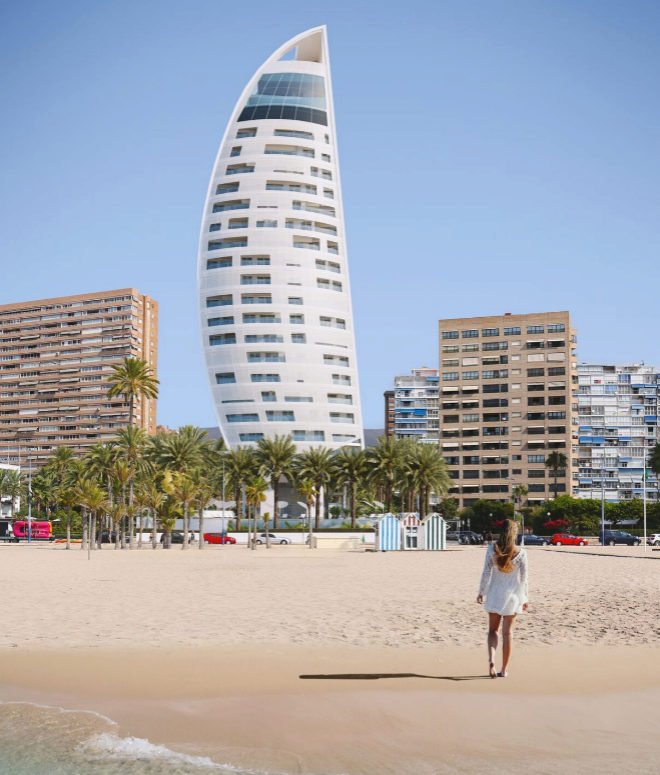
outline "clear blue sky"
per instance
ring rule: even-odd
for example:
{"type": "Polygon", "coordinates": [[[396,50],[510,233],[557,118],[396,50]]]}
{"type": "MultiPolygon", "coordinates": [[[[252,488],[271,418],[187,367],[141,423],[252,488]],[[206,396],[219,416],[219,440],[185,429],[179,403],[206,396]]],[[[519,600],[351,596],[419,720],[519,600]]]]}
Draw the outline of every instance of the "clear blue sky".
{"type": "Polygon", "coordinates": [[[394,3],[336,0],[223,2],[219,0],[113,0],[45,2],[24,0],[0,6],[0,81],[2,100],[0,131],[0,303],[131,286],[160,301],[160,423],[215,425],[198,334],[195,279],[198,230],[205,193],[217,148],[233,106],[250,76],[275,48],[300,31],[322,23],[328,24],[365,426],[382,428],[382,394],[396,374],[437,362],[437,321],[440,317],[570,309],[578,329],[580,361],[660,363],[658,304],[660,263],[660,7],[657,2],[589,0],[435,0],[394,3]]]}

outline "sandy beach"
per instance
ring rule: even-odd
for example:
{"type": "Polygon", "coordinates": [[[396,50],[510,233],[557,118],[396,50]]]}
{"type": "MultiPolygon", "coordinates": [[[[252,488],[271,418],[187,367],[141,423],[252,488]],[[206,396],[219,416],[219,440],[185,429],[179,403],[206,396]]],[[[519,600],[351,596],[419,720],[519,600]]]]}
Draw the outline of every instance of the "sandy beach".
{"type": "Polygon", "coordinates": [[[485,616],[474,601],[484,555],[482,547],[461,547],[442,553],[341,552],[289,546],[251,551],[239,546],[181,550],[100,551],[92,554],[50,546],[0,546],[0,572],[5,590],[0,631],[0,699],[100,712],[119,723],[116,734],[139,737],[218,762],[262,772],[343,773],[655,773],[660,746],[656,725],[660,704],[659,612],[660,552],[626,547],[530,548],[530,611],[518,618],[510,678],[486,679],[485,616]]]}

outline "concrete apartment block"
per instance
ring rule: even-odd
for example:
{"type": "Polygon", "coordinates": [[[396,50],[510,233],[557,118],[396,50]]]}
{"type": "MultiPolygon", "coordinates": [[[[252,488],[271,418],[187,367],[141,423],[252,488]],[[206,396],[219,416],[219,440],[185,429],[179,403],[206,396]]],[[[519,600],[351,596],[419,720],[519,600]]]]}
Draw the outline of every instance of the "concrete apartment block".
{"type": "Polygon", "coordinates": [[[528,503],[541,502],[555,495],[553,478],[545,464],[547,454],[556,450],[567,455],[568,467],[558,480],[558,493],[570,493],[577,447],[576,411],[573,391],[577,378],[575,353],[576,337],[567,311],[542,313],[445,319],[439,321],[440,362],[440,445],[454,483],[451,493],[465,507],[479,499],[510,500],[514,484],[523,484],[529,488],[528,503]]]}
{"type": "MultiPolygon", "coordinates": [[[[121,398],[107,399],[108,381],[112,365],[121,364],[126,356],[144,359],[157,373],[158,305],[154,300],[130,288],[4,305],[0,306],[0,459],[11,464],[42,464],[54,448],[66,444],[79,455],[96,442],[109,440],[118,429],[129,424],[129,408],[121,398]]],[[[141,399],[135,402],[133,422],[151,433],[156,429],[156,400],[141,399]]]]}

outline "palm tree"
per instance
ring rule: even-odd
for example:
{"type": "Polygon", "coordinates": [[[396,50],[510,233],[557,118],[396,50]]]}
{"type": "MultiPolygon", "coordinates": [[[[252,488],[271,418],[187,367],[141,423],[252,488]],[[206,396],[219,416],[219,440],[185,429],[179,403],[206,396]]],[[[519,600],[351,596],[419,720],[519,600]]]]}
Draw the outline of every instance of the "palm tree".
{"type": "Polygon", "coordinates": [[[324,492],[326,504],[329,500],[327,496],[328,486],[332,479],[334,468],[333,452],[329,448],[319,447],[313,447],[297,455],[294,459],[293,468],[296,478],[306,479],[313,483],[316,495],[315,528],[319,530],[321,511],[321,492],[324,492]]]}
{"type": "Polygon", "coordinates": [[[296,450],[290,436],[276,436],[272,438],[261,439],[257,444],[255,455],[262,474],[268,478],[274,499],[274,513],[273,526],[276,531],[279,525],[279,505],[278,501],[280,480],[283,476],[288,479],[292,477],[292,465],[296,450]]]}
{"type": "Polygon", "coordinates": [[[76,488],[76,499],[82,510],[83,524],[82,523],[83,535],[81,546],[82,549],[87,548],[87,542],[90,541],[90,548],[94,545],[96,515],[98,510],[106,506],[105,493],[96,483],[91,477],[83,477],[79,482],[76,488]],[[93,523],[89,532],[87,518],[88,511],[92,517],[93,523]]]}
{"type": "Polygon", "coordinates": [[[305,499],[306,505],[308,525],[310,536],[310,548],[312,548],[311,535],[311,509],[315,501],[317,494],[316,488],[313,481],[310,479],[301,479],[297,485],[297,489],[301,496],[305,499]]]}
{"type": "Polygon", "coordinates": [[[183,539],[182,550],[188,549],[189,525],[189,512],[190,506],[197,496],[197,487],[190,477],[184,473],[177,471],[171,471],[167,470],[163,478],[163,488],[170,496],[183,510],[183,539]]]}
{"type": "Polygon", "coordinates": [[[115,543],[115,549],[125,549],[125,518],[129,510],[128,504],[127,489],[134,476],[134,472],[124,460],[116,460],[111,470],[111,477],[114,484],[118,491],[118,495],[122,509],[122,518],[119,524],[119,534],[115,543]]]}
{"type": "Polygon", "coordinates": [[[256,548],[257,521],[259,516],[260,506],[266,499],[265,491],[268,487],[267,482],[261,477],[257,476],[252,478],[247,484],[245,489],[246,501],[250,510],[251,508],[254,525],[254,539],[253,548],[256,548]]]}
{"type": "Polygon", "coordinates": [[[236,521],[236,530],[239,532],[241,527],[242,491],[247,482],[256,475],[257,465],[254,452],[251,448],[238,446],[225,454],[225,473],[229,479],[230,487],[233,491],[235,508],[236,521]]]}
{"type": "Polygon", "coordinates": [[[9,470],[4,480],[3,493],[5,496],[10,498],[11,504],[11,514],[14,519],[16,515],[16,502],[20,497],[23,488],[20,473],[19,471],[9,470]]]}
{"type": "Polygon", "coordinates": [[[112,366],[113,373],[109,378],[110,387],[107,394],[109,398],[121,396],[127,402],[129,410],[129,425],[133,425],[134,409],[135,398],[141,397],[152,399],[157,398],[159,380],[155,377],[151,368],[146,361],[130,357],[126,357],[121,365],[112,366]]]}
{"type": "Polygon", "coordinates": [[[557,481],[560,470],[565,470],[567,466],[567,458],[565,454],[557,451],[554,451],[549,453],[546,459],[545,466],[554,473],[554,497],[556,500],[558,493],[558,486],[557,481]]]}
{"type": "Polygon", "coordinates": [[[179,431],[163,434],[159,434],[151,439],[150,457],[160,466],[167,469],[184,473],[188,473],[203,463],[206,438],[206,432],[193,426],[183,426],[179,431]]]}
{"type": "Polygon", "coordinates": [[[156,479],[153,477],[144,482],[144,497],[145,503],[151,512],[152,520],[152,548],[157,549],[157,529],[160,511],[166,499],[166,497],[162,490],[157,485],[156,479]]]}
{"type": "Polygon", "coordinates": [[[410,470],[410,480],[418,496],[420,518],[424,519],[427,513],[431,493],[441,497],[448,492],[451,482],[447,473],[444,459],[436,447],[424,444],[415,444],[406,463],[410,470]]]}
{"type": "Polygon", "coordinates": [[[201,551],[204,547],[204,511],[214,496],[215,490],[211,476],[207,476],[201,469],[196,469],[191,476],[196,488],[196,493],[194,502],[197,509],[199,533],[199,545],[198,547],[201,551]]]}
{"type": "Polygon", "coordinates": [[[115,446],[117,458],[125,463],[131,472],[128,495],[127,510],[130,514],[129,527],[129,546],[133,550],[135,529],[134,518],[135,509],[134,498],[134,489],[136,477],[145,470],[147,463],[145,454],[149,437],[143,429],[135,426],[131,425],[119,430],[115,436],[115,446]]]}
{"type": "Polygon", "coordinates": [[[393,505],[394,488],[397,472],[401,465],[405,445],[402,445],[401,440],[394,437],[381,436],[378,440],[377,446],[368,450],[366,454],[370,465],[370,475],[373,480],[382,490],[385,510],[391,513],[393,505]]]}
{"type": "Polygon", "coordinates": [[[349,488],[351,528],[355,529],[357,516],[356,511],[357,493],[359,484],[365,480],[369,470],[369,465],[366,455],[363,450],[343,448],[334,456],[335,467],[337,480],[342,484],[349,488]]]}

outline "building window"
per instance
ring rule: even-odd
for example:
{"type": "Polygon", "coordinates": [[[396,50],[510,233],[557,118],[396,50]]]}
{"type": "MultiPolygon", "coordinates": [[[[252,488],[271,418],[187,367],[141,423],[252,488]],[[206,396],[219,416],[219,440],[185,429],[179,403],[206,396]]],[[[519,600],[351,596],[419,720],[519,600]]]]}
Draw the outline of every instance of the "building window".
{"type": "Polygon", "coordinates": [[[456,381],[460,378],[458,372],[446,372],[444,373],[443,374],[443,381],[456,381]]]}
{"type": "Polygon", "coordinates": [[[241,302],[244,304],[272,304],[272,298],[271,294],[241,294],[241,302]]]}
{"type": "Polygon", "coordinates": [[[262,391],[261,393],[261,397],[262,401],[267,402],[272,402],[276,401],[276,393],[273,391],[262,391]]]}
{"type": "Polygon", "coordinates": [[[330,412],[330,421],[334,423],[354,423],[354,414],[350,413],[330,412]]]}
{"type": "Polygon", "coordinates": [[[239,190],[239,182],[233,182],[220,184],[216,187],[215,195],[219,195],[236,192],[239,190]]]}
{"type": "Polygon", "coordinates": [[[280,410],[278,411],[266,411],[266,415],[267,421],[272,422],[291,422],[295,421],[295,416],[293,411],[280,410]]]}
{"type": "Polygon", "coordinates": [[[478,338],[480,332],[476,329],[469,329],[467,330],[463,330],[461,333],[462,338],[478,338]]]}
{"type": "Polygon", "coordinates": [[[305,131],[284,129],[274,129],[274,136],[291,137],[302,139],[306,139],[313,140],[314,138],[313,133],[305,131]]]}
{"type": "Polygon", "coordinates": [[[212,210],[213,213],[242,209],[249,209],[250,203],[250,199],[242,199],[240,200],[233,200],[215,203],[212,210]]]}
{"type": "Polygon", "coordinates": [[[485,328],[487,329],[482,329],[482,336],[485,337],[494,337],[499,336],[499,328],[485,328]]]}
{"type": "Polygon", "coordinates": [[[247,354],[247,359],[249,363],[262,362],[285,362],[285,354],[278,352],[251,352],[247,354]]]}
{"type": "Polygon", "coordinates": [[[336,366],[349,367],[349,359],[344,356],[325,354],[324,353],[323,358],[324,365],[332,365],[336,366]]]}
{"type": "Polygon", "coordinates": [[[537,455],[533,454],[527,456],[528,463],[545,463],[545,455],[537,455]]]}
{"type": "Polygon", "coordinates": [[[227,372],[225,373],[216,373],[215,376],[216,380],[216,384],[231,384],[236,383],[235,373],[231,372],[227,372]]]}
{"type": "Polygon", "coordinates": [[[239,438],[241,442],[258,442],[264,438],[264,434],[256,432],[254,433],[240,433],[239,438]]]}
{"type": "Polygon", "coordinates": [[[304,324],[304,315],[302,314],[290,314],[289,317],[289,323],[292,324],[304,324]]]}
{"type": "Polygon", "coordinates": [[[442,334],[442,338],[445,339],[458,339],[459,337],[459,332],[457,331],[443,331],[442,334]]]}
{"type": "Polygon", "coordinates": [[[278,374],[270,373],[268,374],[251,374],[250,376],[251,382],[255,383],[270,382],[281,382],[281,376],[278,374]]]}
{"type": "Polygon", "coordinates": [[[241,266],[257,266],[270,265],[271,261],[270,256],[262,255],[264,256],[258,256],[241,256],[241,266]]]}
{"type": "Polygon", "coordinates": [[[271,313],[244,313],[242,317],[243,324],[269,324],[280,323],[281,319],[279,314],[271,313]]]}
{"type": "Polygon", "coordinates": [[[217,269],[218,268],[227,268],[232,266],[232,257],[223,257],[221,258],[213,258],[207,260],[207,270],[217,269]]]}
{"type": "Polygon", "coordinates": [[[295,334],[291,334],[291,342],[294,343],[305,343],[306,341],[306,335],[303,333],[293,333],[295,334]]]}
{"type": "Polygon", "coordinates": [[[521,333],[521,328],[517,326],[515,327],[505,327],[504,330],[504,335],[508,336],[509,335],[520,335],[521,333]]]}
{"type": "Polygon", "coordinates": [[[244,138],[255,137],[257,133],[257,128],[242,128],[237,131],[236,138],[239,139],[244,138]]]}
{"type": "Polygon", "coordinates": [[[241,146],[233,146],[230,152],[230,157],[235,157],[240,156],[241,152],[241,146]]]}
{"type": "Polygon", "coordinates": [[[303,298],[301,297],[288,297],[288,304],[293,305],[302,305],[303,303],[303,298]]]}
{"type": "Polygon", "coordinates": [[[462,375],[463,380],[478,380],[479,376],[479,372],[477,371],[464,371],[462,375]]]}
{"type": "Polygon", "coordinates": [[[207,322],[208,326],[230,325],[234,323],[234,316],[227,316],[225,317],[216,317],[210,318],[207,322]]]}
{"type": "Polygon", "coordinates": [[[347,375],[337,374],[332,374],[332,380],[333,384],[338,385],[350,386],[352,383],[351,377],[347,375]]]}
{"type": "Polygon", "coordinates": [[[313,403],[313,398],[310,396],[285,396],[284,401],[292,403],[313,403]]]}
{"type": "Polygon", "coordinates": [[[247,334],[244,339],[246,344],[267,343],[283,343],[283,338],[281,335],[273,334],[247,334]]]}
{"type": "Polygon", "coordinates": [[[211,346],[236,344],[236,337],[235,333],[228,333],[226,334],[221,334],[213,335],[209,336],[209,343],[211,346]]]}
{"type": "Polygon", "coordinates": [[[229,175],[241,174],[254,172],[255,164],[250,164],[245,163],[241,164],[236,164],[228,165],[226,170],[226,174],[229,175]]]}
{"type": "Polygon", "coordinates": [[[271,275],[241,275],[240,281],[242,285],[248,285],[271,284],[271,275]]]}
{"type": "Polygon", "coordinates": [[[321,442],[325,440],[325,435],[324,431],[318,430],[314,431],[294,430],[291,433],[293,441],[300,442],[310,441],[311,442],[321,442]]]}
{"type": "Polygon", "coordinates": [[[255,223],[257,228],[276,228],[278,224],[277,220],[267,219],[269,220],[259,220],[255,223]]]}
{"type": "Polygon", "coordinates": [[[245,413],[243,414],[230,414],[226,415],[226,419],[228,423],[259,422],[259,415],[255,413],[245,413]]]}
{"type": "Polygon", "coordinates": [[[245,247],[248,245],[248,241],[247,237],[242,237],[238,238],[227,238],[219,240],[209,241],[207,246],[208,251],[223,250],[241,247],[245,247]]]}
{"type": "Polygon", "coordinates": [[[548,370],[548,376],[558,376],[565,375],[566,372],[565,367],[549,367],[548,370]]]}
{"type": "Polygon", "coordinates": [[[561,333],[565,332],[565,324],[549,324],[547,327],[547,333],[561,333]]]}
{"type": "Polygon", "coordinates": [[[540,334],[544,333],[544,326],[542,325],[528,325],[527,328],[527,334],[540,334]]]}

